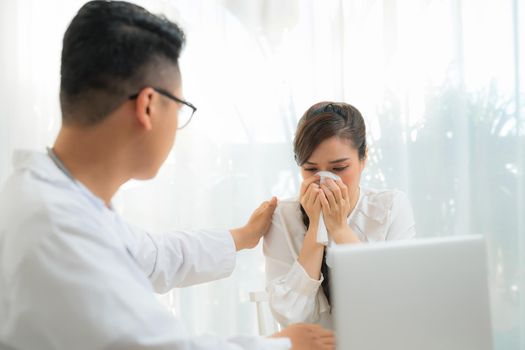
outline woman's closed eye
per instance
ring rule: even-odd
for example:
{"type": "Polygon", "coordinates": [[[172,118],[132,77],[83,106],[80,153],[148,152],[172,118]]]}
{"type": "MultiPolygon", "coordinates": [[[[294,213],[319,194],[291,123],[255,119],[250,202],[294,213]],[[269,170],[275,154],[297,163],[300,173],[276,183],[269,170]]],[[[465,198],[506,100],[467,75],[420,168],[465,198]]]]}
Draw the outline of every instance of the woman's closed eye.
{"type": "MultiPolygon", "coordinates": [[[[338,167],[332,168],[332,171],[335,172],[340,172],[345,170],[349,167],[347,166],[341,166],[343,167],[338,167]]],[[[320,171],[316,168],[304,168],[305,171],[312,172],[317,172],[320,171]]]]}

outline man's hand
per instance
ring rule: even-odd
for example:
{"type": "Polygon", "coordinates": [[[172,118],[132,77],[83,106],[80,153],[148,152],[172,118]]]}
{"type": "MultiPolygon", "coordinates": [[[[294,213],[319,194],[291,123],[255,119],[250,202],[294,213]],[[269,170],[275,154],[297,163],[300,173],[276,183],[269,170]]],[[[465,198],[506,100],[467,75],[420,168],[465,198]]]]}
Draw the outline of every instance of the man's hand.
{"type": "Polygon", "coordinates": [[[277,205],[277,197],[272,197],[271,201],[265,201],[254,211],[246,225],[240,228],[230,230],[236,246],[237,251],[244,249],[254,248],[259,242],[262,236],[264,236],[269,230],[273,213],[277,205]]]}
{"type": "Polygon", "coordinates": [[[335,338],[332,331],[325,329],[318,325],[310,324],[294,324],[287,327],[280,332],[270,336],[274,338],[282,337],[286,337],[290,339],[292,343],[292,347],[291,350],[331,350],[335,349],[335,338]]]}

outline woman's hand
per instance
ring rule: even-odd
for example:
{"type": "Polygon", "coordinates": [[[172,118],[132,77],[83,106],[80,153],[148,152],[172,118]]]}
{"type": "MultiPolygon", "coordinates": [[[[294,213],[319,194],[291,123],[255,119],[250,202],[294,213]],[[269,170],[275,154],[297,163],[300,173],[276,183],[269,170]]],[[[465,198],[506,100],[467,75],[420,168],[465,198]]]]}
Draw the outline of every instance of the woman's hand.
{"type": "Polygon", "coordinates": [[[236,246],[236,250],[254,248],[260,240],[269,230],[271,223],[272,216],[277,205],[277,198],[273,197],[270,201],[265,201],[254,211],[246,225],[240,228],[230,230],[236,246]]]}
{"type": "Polygon", "coordinates": [[[315,175],[304,180],[301,186],[300,195],[300,202],[306,213],[310,221],[310,226],[317,227],[319,222],[319,218],[321,213],[321,204],[319,196],[320,187],[317,181],[319,181],[320,177],[315,175]]]}
{"type": "Polygon", "coordinates": [[[350,228],[347,221],[349,216],[355,205],[354,196],[350,196],[347,186],[340,180],[335,181],[331,179],[327,179],[321,186],[320,200],[325,224],[328,232],[332,239],[337,243],[356,243],[360,241],[350,228]]]}
{"type": "Polygon", "coordinates": [[[319,225],[319,220],[321,213],[320,193],[321,193],[320,187],[316,181],[319,181],[319,176],[315,175],[304,180],[301,186],[300,202],[304,209],[308,217],[310,222],[306,232],[302,247],[298,257],[298,261],[302,266],[310,278],[318,280],[320,277],[320,272],[324,248],[322,244],[317,243],[317,233],[319,225]]]}

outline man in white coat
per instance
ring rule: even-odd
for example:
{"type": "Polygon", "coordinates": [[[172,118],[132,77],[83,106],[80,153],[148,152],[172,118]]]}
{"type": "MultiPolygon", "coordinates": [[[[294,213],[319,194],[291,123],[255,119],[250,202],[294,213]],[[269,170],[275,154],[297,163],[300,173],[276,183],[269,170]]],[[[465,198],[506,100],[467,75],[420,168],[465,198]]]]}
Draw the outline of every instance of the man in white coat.
{"type": "Polygon", "coordinates": [[[92,1],[83,6],[69,25],[63,40],[60,97],[63,124],[55,143],[46,153],[17,151],[14,156],[15,169],[0,193],[0,349],[189,349],[333,349],[334,339],[331,332],[314,325],[294,325],[268,338],[246,336],[229,338],[207,336],[189,337],[181,321],[174,318],[156,299],[154,292],[164,292],[172,288],[209,281],[228,276],[235,266],[235,251],[254,247],[268,229],[276,199],[261,204],[244,227],[222,231],[181,231],[155,235],[126,224],[112,208],[111,199],[120,186],[131,179],[146,179],[154,177],[173,144],[177,129],[186,126],[196,108],[183,99],[178,59],[184,42],[184,35],[178,26],[137,6],[122,2],[92,1]]]}

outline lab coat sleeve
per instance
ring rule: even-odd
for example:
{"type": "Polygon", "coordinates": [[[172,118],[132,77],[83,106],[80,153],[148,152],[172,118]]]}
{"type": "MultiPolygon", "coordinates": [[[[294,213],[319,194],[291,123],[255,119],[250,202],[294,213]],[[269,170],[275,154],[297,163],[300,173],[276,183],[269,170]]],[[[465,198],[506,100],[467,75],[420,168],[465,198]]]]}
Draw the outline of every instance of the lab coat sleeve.
{"type": "MultiPolygon", "coordinates": [[[[94,227],[84,233],[77,228],[62,230],[48,235],[21,260],[15,274],[8,276],[10,300],[6,324],[0,326],[0,335],[6,346],[18,349],[60,350],[64,349],[89,350],[108,349],[193,350],[290,349],[289,339],[267,339],[259,337],[237,337],[228,339],[212,336],[190,337],[183,324],[172,316],[156,299],[146,278],[133,259],[124,249],[116,249],[101,238],[97,240],[93,234],[98,229],[94,227]]],[[[26,227],[21,231],[38,229],[40,233],[43,227],[26,227]]]]}
{"type": "Polygon", "coordinates": [[[269,304],[273,315],[280,324],[285,325],[302,322],[317,323],[320,319],[320,314],[328,310],[329,306],[325,296],[320,287],[323,280],[323,276],[318,280],[310,278],[302,266],[292,254],[286,236],[288,234],[285,230],[281,220],[282,211],[276,210],[272,219],[272,225],[264,240],[263,250],[266,258],[266,288],[269,295],[269,304]]]}
{"type": "Polygon", "coordinates": [[[225,230],[197,230],[185,231],[181,230],[159,234],[152,234],[135,227],[130,227],[137,238],[137,245],[134,254],[137,261],[150,280],[156,292],[163,293],[175,287],[182,287],[215,280],[229,276],[235,267],[236,247],[230,232],[225,230]]]}
{"type": "Polygon", "coordinates": [[[414,238],[416,234],[414,217],[411,204],[406,194],[400,191],[396,191],[393,200],[391,210],[391,223],[387,231],[386,240],[405,240],[414,238]]]}

